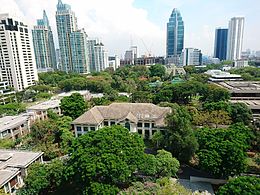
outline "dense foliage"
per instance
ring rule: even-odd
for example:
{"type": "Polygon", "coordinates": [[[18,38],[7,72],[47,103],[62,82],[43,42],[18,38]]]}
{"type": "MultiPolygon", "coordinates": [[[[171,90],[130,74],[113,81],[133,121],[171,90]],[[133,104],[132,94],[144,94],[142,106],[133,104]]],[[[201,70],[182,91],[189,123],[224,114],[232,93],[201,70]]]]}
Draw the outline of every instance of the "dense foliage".
{"type": "Polygon", "coordinates": [[[19,148],[24,149],[28,149],[32,150],[43,151],[45,160],[53,159],[57,157],[62,155],[67,154],[69,146],[74,138],[74,134],[70,131],[72,119],[66,116],[60,117],[53,113],[50,115],[55,118],[50,118],[43,121],[38,121],[32,125],[30,134],[23,138],[19,147],[19,148]]]}
{"type": "Polygon", "coordinates": [[[111,127],[106,127],[94,132],[93,131],[81,136],[72,143],[68,165],[70,172],[72,173],[71,178],[76,183],[80,190],[87,190],[88,194],[92,194],[97,190],[96,187],[101,188],[113,188],[122,184],[130,182],[134,172],[142,162],[144,154],[144,144],[142,138],[136,134],[132,134],[126,129],[120,126],[115,126],[111,127]]]}
{"type": "Polygon", "coordinates": [[[87,105],[83,97],[78,93],[73,93],[71,96],[67,97],[65,97],[61,100],[60,107],[62,111],[63,115],[71,117],[73,119],[75,119],[81,115],[86,111],[87,107],[87,105]]]}
{"type": "Polygon", "coordinates": [[[260,190],[260,178],[255,177],[251,176],[239,176],[241,177],[234,178],[229,180],[228,183],[221,187],[220,188],[217,192],[217,195],[231,195],[229,194],[236,195],[240,195],[244,194],[249,195],[255,195],[259,194],[260,190]]]}
{"type": "Polygon", "coordinates": [[[199,145],[199,150],[197,154],[199,158],[199,167],[204,170],[218,177],[223,177],[227,178],[228,176],[237,175],[244,172],[247,166],[246,163],[246,150],[249,148],[252,137],[252,133],[250,129],[246,127],[241,124],[236,124],[231,126],[227,129],[212,129],[206,128],[198,129],[196,133],[199,145]]]}

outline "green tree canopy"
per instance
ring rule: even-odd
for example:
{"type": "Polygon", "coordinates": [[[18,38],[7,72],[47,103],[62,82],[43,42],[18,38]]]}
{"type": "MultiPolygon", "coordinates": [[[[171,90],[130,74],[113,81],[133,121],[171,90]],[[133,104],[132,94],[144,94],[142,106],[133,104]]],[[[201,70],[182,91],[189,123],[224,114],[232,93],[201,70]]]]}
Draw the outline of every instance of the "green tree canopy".
{"type": "Polygon", "coordinates": [[[228,183],[221,187],[219,189],[216,194],[219,195],[240,195],[244,194],[249,195],[255,195],[259,194],[260,190],[260,178],[259,178],[252,176],[239,176],[241,177],[234,178],[229,180],[228,183]]]}
{"type": "Polygon", "coordinates": [[[197,152],[199,159],[199,165],[202,169],[207,171],[212,174],[219,177],[225,177],[236,175],[241,173],[246,170],[246,151],[249,147],[252,134],[250,129],[246,127],[241,124],[232,125],[229,129],[212,129],[204,128],[197,130],[196,135],[198,140],[199,146],[199,151],[197,152]]]}
{"type": "Polygon", "coordinates": [[[70,157],[68,162],[69,170],[71,174],[72,180],[76,182],[80,188],[88,188],[88,193],[93,192],[90,185],[97,182],[103,184],[108,184],[112,186],[117,186],[120,184],[131,182],[131,177],[143,160],[144,152],[144,146],[143,139],[137,134],[133,134],[121,126],[104,127],[97,131],[93,131],[81,136],[73,142],[70,152],[70,157]]]}
{"type": "Polygon", "coordinates": [[[166,69],[164,65],[158,64],[154,64],[156,65],[153,65],[149,68],[150,72],[150,77],[158,77],[162,78],[164,77],[166,73],[166,69]]]}
{"type": "Polygon", "coordinates": [[[167,124],[167,128],[165,132],[164,138],[166,147],[168,151],[172,152],[172,153],[178,160],[186,162],[189,161],[197,149],[198,148],[198,144],[195,136],[193,131],[191,127],[191,117],[188,112],[186,108],[182,106],[178,106],[177,104],[173,104],[172,107],[172,113],[167,116],[166,120],[167,124]]]}
{"type": "Polygon", "coordinates": [[[68,116],[72,118],[73,119],[75,119],[81,115],[86,111],[87,107],[87,105],[83,97],[78,93],[73,93],[72,95],[68,97],[64,97],[61,101],[60,107],[62,111],[62,113],[66,116],[68,116]]]}

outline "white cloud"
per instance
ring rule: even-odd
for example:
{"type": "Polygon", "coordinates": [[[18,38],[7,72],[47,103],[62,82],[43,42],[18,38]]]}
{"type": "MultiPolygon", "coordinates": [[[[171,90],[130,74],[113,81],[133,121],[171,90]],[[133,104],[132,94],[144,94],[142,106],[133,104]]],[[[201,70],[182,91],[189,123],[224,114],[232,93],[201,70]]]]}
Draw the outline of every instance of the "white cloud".
{"type": "MultiPolygon", "coordinates": [[[[63,0],[63,3],[70,4],[78,19],[78,24],[79,28],[84,28],[90,37],[100,37],[103,41],[110,54],[114,54],[123,55],[124,51],[130,47],[131,38],[134,45],[138,45],[141,54],[146,53],[145,43],[150,51],[151,48],[153,54],[164,55],[165,49],[165,32],[147,19],[147,12],[143,9],[138,9],[133,6],[134,0],[77,0],[63,0]]],[[[58,0],[1,0],[1,5],[0,12],[5,12],[23,13],[31,26],[36,23],[36,19],[42,18],[42,10],[45,9],[49,18],[57,44],[57,36],[55,18],[56,5],[58,0]]]]}

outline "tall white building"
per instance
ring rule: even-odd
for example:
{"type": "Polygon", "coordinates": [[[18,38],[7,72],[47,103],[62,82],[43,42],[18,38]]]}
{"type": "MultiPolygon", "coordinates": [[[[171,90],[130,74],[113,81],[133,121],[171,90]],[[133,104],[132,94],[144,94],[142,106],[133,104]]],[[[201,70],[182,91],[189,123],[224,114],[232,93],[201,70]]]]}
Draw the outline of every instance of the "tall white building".
{"type": "Polygon", "coordinates": [[[109,53],[105,50],[104,45],[99,39],[90,39],[88,40],[89,54],[90,72],[99,72],[104,70],[109,67],[108,54],[109,53]]]}
{"type": "Polygon", "coordinates": [[[180,62],[182,66],[193,65],[198,66],[202,64],[202,57],[201,50],[194,48],[187,48],[183,49],[180,62]]]}
{"type": "Polygon", "coordinates": [[[17,91],[21,91],[26,88],[35,84],[35,81],[38,81],[37,71],[32,41],[31,32],[27,25],[22,21],[18,19],[12,17],[7,14],[0,14],[0,69],[3,81],[7,81],[9,85],[17,91]]]}
{"type": "Polygon", "coordinates": [[[227,51],[227,60],[236,60],[241,59],[242,46],[243,42],[244,26],[245,18],[243,17],[233,17],[229,22],[228,36],[227,51]]]}

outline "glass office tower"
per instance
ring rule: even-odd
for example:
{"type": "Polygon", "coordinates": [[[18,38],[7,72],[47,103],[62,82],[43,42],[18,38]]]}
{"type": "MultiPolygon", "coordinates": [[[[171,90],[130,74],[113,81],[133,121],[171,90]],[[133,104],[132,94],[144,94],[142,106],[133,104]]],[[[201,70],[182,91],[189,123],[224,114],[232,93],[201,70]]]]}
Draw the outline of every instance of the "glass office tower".
{"type": "Polygon", "coordinates": [[[217,28],[215,32],[215,42],[214,53],[214,57],[220,59],[222,62],[222,60],[226,60],[227,59],[226,54],[227,56],[227,47],[228,33],[228,29],[217,28]]]}
{"type": "Polygon", "coordinates": [[[167,24],[167,53],[166,51],[167,58],[179,58],[180,54],[181,55],[184,45],[184,23],[182,19],[182,17],[179,11],[175,7],[175,10],[174,8],[167,24]]]}

